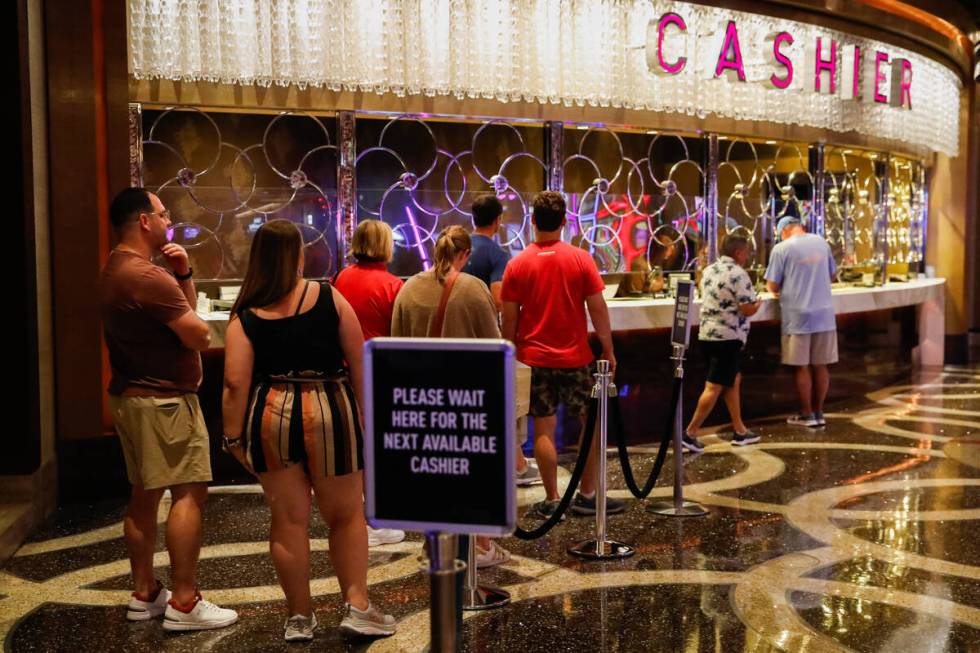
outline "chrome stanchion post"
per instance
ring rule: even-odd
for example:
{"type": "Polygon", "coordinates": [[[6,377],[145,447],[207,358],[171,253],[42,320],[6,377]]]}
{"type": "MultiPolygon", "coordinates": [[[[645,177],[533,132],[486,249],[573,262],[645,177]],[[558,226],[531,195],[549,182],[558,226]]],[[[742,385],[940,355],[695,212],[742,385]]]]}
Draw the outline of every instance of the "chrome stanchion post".
{"type": "Polygon", "coordinates": [[[607,538],[607,524],[606,503],[607,485],[606,481],[607,467],[606,455],[608,435],[608,401],[610,396],[615,396],[616,389],[611,380],[610,364],[608,360],[597,360],[596,383],[593,388],[593,398],[598,398],[598,442],[592,441],[597,460],[596,471],[596,516],[595,539],[581,542],[567,549],[570,554],[591,559],[611,559],[624,558],[634,554],[635,550],[632,546],[607,538]]]}
{"type": "Polygon", "coordinates": [[[476,535],[469,535],[467,570],[464,586],[463,609],[473,611],[490,609],[504,606],[510,602],[510,593],[497,587],[479,584],[475,548],[476,535]]]}
{"type": "Polygon", "coordinates": [[[598,406],[599,434],[599,442],[593,444],[597,459],[596,474],[596,494],[595,498],[596,512],[596,525],[595,530],[597,551],[599,555],[606,554],[607,516],[606,495],[607,491],[606,482],[606,455],[608,432],[608,395],[610,379],[608,360],[598,361],[596,377],[599,397],[598,406]]]}
{"type": "Polygon", "coordinates": [[[430,562],[428,572],[430,579],[430,645],[428,649],[431,653],[455,653],[458,649],[458,636],[456,616],[456,576],[465,566],[464,562],[456,560],[457,536],[451,533],[427,532],[426,537],[428,544],[430,562]]]}
{"type": "Polygon", "coordinates": [[[648,505],[647,510],[658,515],[681,517],[688,516],[702,516],[709,513],[701,504],[684,500],[683,495],[683,444],[682,440],[683,428],[683,380],[684,374],[683,363],[686,351],[685,346],[674,343],[672,360],[676,361],[674,377],[681,386],[674,415],[673,442],[674,466],[674,484],[672,501],[655,502],[648,505]]]}
{"type": "Polygon", "coordinates": [[[682,410],[683,404],[683,384],[684,370],[683,366],[686,350],[682,345],[674,345],[675,377],[681,385],[681,389],[675,409],[674,414],[673,445],[674,457],[673,499],[672,504],[673,512],[669,514],[678,515],[683,509],[683,444],[682,440],[683,432],[682,410]]]}
{"type": "MultiPolygon", "coordinates": [[[[675,408],[674,415],[673,448],[674,452],[673,506],[676,512],[680,512],[683,508],[683,420],[682,416],[683,398],[683,392],[680,392],[675,408]]],[[[675,376],[683,385],[683,364],[685,351],[682,346],[675,346],[674,355],[676,359],[675,376]]]]}

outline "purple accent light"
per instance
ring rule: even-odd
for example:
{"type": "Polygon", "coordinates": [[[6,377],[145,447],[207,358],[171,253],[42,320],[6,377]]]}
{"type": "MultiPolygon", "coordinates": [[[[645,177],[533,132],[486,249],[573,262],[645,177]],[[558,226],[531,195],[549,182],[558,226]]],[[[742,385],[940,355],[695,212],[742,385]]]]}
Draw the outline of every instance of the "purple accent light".
{"type": "Polygon", "coordinates": [[[418,224],[410,207],[406,206],[405,210],[408,217],[409,224],[411,225],[416,241],[422,264],[423,270],[429,270],[432,266],[429,258],[422,241],[418,224]]]}

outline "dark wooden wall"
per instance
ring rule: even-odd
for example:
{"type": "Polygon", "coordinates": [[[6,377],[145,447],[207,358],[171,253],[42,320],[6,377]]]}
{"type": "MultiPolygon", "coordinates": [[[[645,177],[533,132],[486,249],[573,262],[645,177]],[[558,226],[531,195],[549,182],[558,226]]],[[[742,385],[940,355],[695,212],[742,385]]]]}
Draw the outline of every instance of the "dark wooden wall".
{"type": "Polygon", "coordinates": [[[6,79],[17,81],[8,85],[13,95],[7,100],[14,150],[19,156],[6,171],[8,187],[13,189],[7,233],[10,263],[8,269],[14,291],[6,340],[9,345],[7,364],[13,418],[7,425],[9,435],[5,441],[4,453],[0,458],[0,475],[26,475],[34,472],[40,467],[41,449],[40,437],[39,372],[36,299],[37,295],[33,169],[32,125],[30,107],[30,79],[27,28],[27,0],[4,4],[2,16],[6,37],[3,45],[6,79]]]}
{"type": "Polygon", "coordinates": [[[52,281],[53,286],[57,431],[59,440],[99,437],[110,429],[105,407],[106,363],[101,334],[98,300],[98,276],[109,247],[107,208],[113,194],[128,184],[128,74],[125,2],[108,0],[47,0],[44,5],[48,83],[52,281]]]}

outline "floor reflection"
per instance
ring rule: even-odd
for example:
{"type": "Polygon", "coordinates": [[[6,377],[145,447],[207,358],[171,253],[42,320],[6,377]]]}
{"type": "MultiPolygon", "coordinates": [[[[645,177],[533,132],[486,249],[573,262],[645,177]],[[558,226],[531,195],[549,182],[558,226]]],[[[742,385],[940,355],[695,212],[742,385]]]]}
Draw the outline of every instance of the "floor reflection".
{"type": "MultiPolygon", "coordinates": [[[[732,609],[728,597],[731,587],[722,585],[687,586],[664,585],[586,590],[519,602],[510,608],[507,615],[482,614],[465,621],[462,650],[472,653],[494,653],[498,651],[513,651],[551,653],[558,651],[588,651],[598,653],[646,652],[650,653],[684,651],[703,653],[721,653],[744,650],[747,638],[746,629],[732,609]]],[[[777,650],[753,648],[754,651],[777,650]]]]}
{"type": "Polygon", "coordinates": [[[907,608],[844,597],[824,596],[800,592],[793,595],[792,600],[804,620],[815,629],[855,651],[870,653],[889,651],[913,652],[976,653],[980,644],[980,630],[946,619],[921,613],[907,608]]]}
{"type": "MultiPolygon", "coordinates": [[[[628,500],[625,513],[608,517],[609,536],[636,546],[636,555],[623,561],[592,563],[569,557],[568,545],[593,536],[594,519],[572,517],[538,541],[500,540],[515,555],[507,565],[480,572],[482,581],[507,588],[514,600],[507,608],[467,615],[461,636],[462,649],[469,652],[539,651],[740,653],[851,651],[874,653],[980,653],[980,368],[925,374],[833,405],[825,429],[790,428],[781,415],[767,415],[751,422],[763,441],[750,447],[732,448],[725,427],[705,437],[706,453],[684,457],[685,494],[709,508],[706,517],[687,520],[656,517],[628,494],[615,453],[608,453],[610,494],[628,500]]],[[[0,631],[5,651],[300,651],[421,651],[428,641],[428,578],[419,572],[420,536],[371,550],[369,580],[375,601],[400,618],[399,634],[379,643],[344,639],[336,631],[343,609],[326,551],[326,527],[317,519],[313,526],[313,600],[321,626],[313,645],[288,646],[280,639],[285,607],[267,551],[268,512],[257,487],[215,487],[207,505],[200,583],[208,598],[240,609],[241,623],[218,632],[165,636],[159,623],[128,624],[124,617],[129,572],[120,530],[125,498],[88,505],[66,505],[0,571],[0,631]]],[[[638,480],[644,480],[656,450],[639,440],[630,455],[638,480]]],[[[672,462],[669,458],[651,499],[671,496],[672,462]]],[[[544,495],[540,486],[518,490],[519,514],[544,495]]],[[[575,453],[561,456],[565,484],[575,453]]],[[[157,557],[159,576],[166,581],[166,556],[157,557]]]]}

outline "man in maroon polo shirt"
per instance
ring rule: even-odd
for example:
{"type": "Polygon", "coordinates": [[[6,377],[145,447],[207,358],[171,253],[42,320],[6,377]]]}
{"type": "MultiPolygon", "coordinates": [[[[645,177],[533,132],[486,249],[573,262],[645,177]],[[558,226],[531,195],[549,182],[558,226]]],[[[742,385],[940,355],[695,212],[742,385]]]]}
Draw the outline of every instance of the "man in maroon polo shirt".
{"type": "Polygon", "coordinates": [[[196,588],[196,571],[201,541],[202,510],[211,476],[208,435],[196,394],[203,374],[199,352],[210,345],[209,329],[191,308],[197,300],[186,250],[169,241],[170,215],[157,196],[141,188],[128,188],[119,193],[110,206],[110,218],[119,240],[103,268],[101,281],[103,326],[112,372],[108,401],[122,447],[132,491],[124,523],[124,537],[129,555],[135,589],[127,607],[127,619],[136,622],[164,616],[164,629],[175,631],[200,630],[227,626],[237,621],[237,613],[203,600],[196,588]],[[166,525],[166,544],[171,563],[172,594],[154,577],[153,560],[156,539],[158,506],[165,490],[170,489],[172,502],[166,525]],[[151,259],[161,253],[170,269],[155,265],[151,259]]]}

